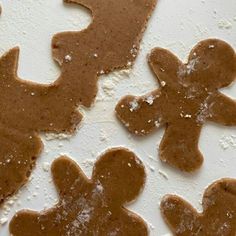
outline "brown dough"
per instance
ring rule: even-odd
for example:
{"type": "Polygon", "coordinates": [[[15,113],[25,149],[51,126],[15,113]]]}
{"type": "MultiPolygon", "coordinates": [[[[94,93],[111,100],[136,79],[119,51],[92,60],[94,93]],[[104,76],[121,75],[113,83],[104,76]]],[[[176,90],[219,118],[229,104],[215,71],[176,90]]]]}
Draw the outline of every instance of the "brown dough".
{"type": "Polygon", "coordinates": [[[236,179],[223,179],[218,181],[217,181],[207,188],[207,190],[205,191],[202,203],[203,205],[203,212],[199,213],[188,203],[177,196],[168,195],[164,197],[161,203],[161,208],[162,214],[165,220],[171,229],[175,236],[236,236],[236,179]]]}
{"type": "Polygon", "coordinates": [[[6,198],[14,193],[25,183],[38,156],[42,147],[42,144],[38,136],[38,132],[54,132],[58,133],[65,132],[73,132],[76,126],[81,120],[82,116],[76,110],[78,105],[90,106],[96,94],[97,88],[97,76],[101,74],[101,70],[107,73],[117,68],[121,68],[126,67],[128,62],[133,62],[137,53],[141,37],[146,25],[148,19],[152,11],[155,6],[156,0],[85,0],[81,1],[66,1],[81,4],[92,10],[94,19],[93,22],[87,29],[80,32],[69,32],[56,35],[53,40],[53,50],[54,58],[61,63],[62,71],[60,78],[53,85],[39,85],[21,80],[16,76],[19,50],[15,48],[11,50],[0,59],[1,112],[0,125],[0,142],[1,146],[0,153],[0,202],[3,202],[6,198]]]}
{"type": "Polygon", "coordinates": [[[120,101],[116,108],[117,116],[130,132],[139,135],[146,135],[162,125],[166,125],[165,133],[160,146],[160,156],[161,160],[183,171],[193,171],[200,167],[203,161],[203,158],[198,148],[198,141],[202,126],[207,121],[212,121],[220,124],[229,126],[236,125],[236,103],[217,90],[231,84],[236,77],[236,55],[233,49],[225,42],[215,39],[210,39],[201,42],[191,51],[187,65],[182,63],[178,58],[168,51],[164,49],[158,48],[154,49],[149,57],[149,64],[157,77],[161,87],[158,89],[142,97],[127,96],[120,101]]]}
{"type": "Polygon", "coordinates": [[[56,97],[52,97],[48,92],[52,89],[56,90],[56,87],[38,85],[21,80],[16,76],[19,51],[17,47],[11,50],[0,59],[0,89],[1,93],[0,100],[1,105],[0,126],[0,202],[4,201],[9,196],[19,189],[29,176],[36,159],[42,149],[42,144],[39,138],[38,133],[42,131],[63,132],[72,132],[77,124],[81,119],[81,117],[68,102],[56,97]]]}
{"type": "Polygon", "coordinates": [[[54,59],[62,66],[62,74],[60,80],[61,87],[68,97],[73,97],[76,105],[83,105],[88,107],[92,104],[97,93],[97,81],[99,75],[119,69],[130,67],[134,61],[137,55],[139,49],[140,41],[148,20],[158,0],[71,0],[64,0],[64,2],[81,4],[91,10],[93,17],[93,21],[86,30],[78,32],[66,32],[55,35],[52,42],[53,54],[54,59]]]}
{"type": "Polygon", "coordinates": [[[10,232],[12,236],[86,236],[92,236],[96,235],[101,236],[109,235],[130,236],[143,236],[147,235],[147,226],[143,220],[135,214],[123,207],[123,205],[132,201],[137,197],[145,182],[145,172],[144,167],[140,160],[131,152],[125,149],[118,148],[109,150],[96,161],[90,181],[75,162],[66,157],[62,157],[54,161],[52,167],[52,175],[60,197],[58,204],[49,210],[38,213],[27,210],[21,211],[15,215],[10,224],[10,232]]]}

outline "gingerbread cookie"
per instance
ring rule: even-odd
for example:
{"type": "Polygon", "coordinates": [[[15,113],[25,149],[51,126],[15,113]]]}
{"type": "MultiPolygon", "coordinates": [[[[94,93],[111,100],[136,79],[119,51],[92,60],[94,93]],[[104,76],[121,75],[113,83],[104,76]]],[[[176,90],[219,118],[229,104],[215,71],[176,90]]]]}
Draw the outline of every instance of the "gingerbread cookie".
{"type": "Polygon", "coordinates": [[[72,97],[76,105],[83,105],[88,107],[92,104],[97,93],[97,84],[98,76],[119,69],[130,67],[134,61],[137,55],[139,49],[140,41],[148,20],[158,0],[70,0],[63,0],[67,3],[74,3],[82,5],[91,10],[94,19],[87,29],[79,32],[66,32],[55,35],[52,41],[53,56],[62,68],[62,72],[60,81],[62,92],[67,94],[67,97],[72,97]]]}
{"type": "Polygon", "coordinates": [[[217,181],[207,188],[204,194],[203,201],[203,212],[199,213],[188,203],[177,196],[170,195],[165,197],[164,198],[161,203],[161,210],[164,218],[167,223],[171,229],[174,235],[179,236],[236,236],[236,180],[232,179],[223,179],[218,181],[217,181]]]}
{"type": "Polygon", "coordinates": [[[225,42],[214,39],[210,39],[201,42],[191,51],[187,65],[182,63],[178,58],[168,51],[164,49],[158,48],[154,49],[149,57],[149,64],[157,77],[160,84],[160,88],[142,97],[127,96],[120,101],[116,108],[116,113],[121,122],[126,126],[129,131],[137,135],[146,135],[162,125],[166,125],[165,133],[160,146],[160,156],[161,160],[183,171],[193,171],[200,167],[203,161],[203,158],[198,148],[198,141],[202,126],[205,122],[210,121],[229,126],[236,125],[236,103],[218,91],[218,89],[228,86],[236,79],[236,55],[234,50],[225,42]]]}
{"type": "Polygon", "coordinates": [[[125,149],[118,148],[109,150],[96,161],[93,171],[92,178],[89,180],[75,162],[66,157],[62,157],[54,161],[52,167],[52,171],[54,182],[58,190],[60,199],[57,205],[50,209],[39,213],[26,210],[17,213],[12,220],[10,224],[10,232],[12,236],[69,236],[116,235],[143,236],[147,235],[147,227],[144,221],[139,217],[122,206],[132,201],[137,197],[145,182],[145,174],[144,167],[140,160],[131,152],[125,149]]]}
{"type": "Polygon", "coordinates": [[[82,1],[74,1],[91,9],[94,17],[93,23],[86,30],[79,32],[69,32],[56,35],[53,41],[53,50],[54,56],[60,63],[62,67],[62,72],[60,77],[54,84],[48,85],[39,85],[21,80],[16,76],[19,49],[15,48],[11,50],[1,58],[0,65],[0,75],[1,81],[0,86],[1,94],[0,98],[2,106],[1,108],[0,129],[1,138],[0,175],[0,202],[18,190],[26,181],[30,174],[36,158],[39,155],[42,145],[38,135],[39,132],[56,132],[56,133],[67,132],[72,133],[76,126],[81,120],[82,116],[76,110],[78,105],[83,104],[89,106],[96,94],[97,87],[96,86],[97,75],[101,74],[101,71],[108,72],[118,68],[126,67],[129,62],[133,62],[137,53],[140,39],[149,17],[155,5],[156,0],[125,0],[119,1],[113,0],[95,1],[86,0],[82,1]]]}

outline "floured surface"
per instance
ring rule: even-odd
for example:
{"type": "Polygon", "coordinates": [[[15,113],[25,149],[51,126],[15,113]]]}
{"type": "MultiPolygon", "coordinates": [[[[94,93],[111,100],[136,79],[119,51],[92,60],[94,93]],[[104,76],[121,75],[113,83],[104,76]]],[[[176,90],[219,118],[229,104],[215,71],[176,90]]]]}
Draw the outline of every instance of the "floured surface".
{"type": "MultiPolygon", "coordinates": [[[[138,214],[148,222],[151,236],[171,236],[170,231],[160,216],[159,201],[164,195],[170,193],[179,195],[193,206],[201,211],[201,202],[204,189],[216,180],[225,177],[236,177],[235,166],[235,157],[236,151],[234,143],[234,137],[236,129],[208,124],[203,128],[199,147],[205,158],[204,164],[200,170],[194,174],[182,174],[157,161],[157,144],[161,139],[164,130],[155,133],[146,139],[131,137],[119,123],[113,114],[114,108],[120,98],[128,94],[133,94],[139,96],[143,95],[157,88],[156,79],[152,74],[147,64],[146,55],[155,47],[167,48],[185,62],[193,46],[200,41],[207,38],[216,37],[226,41],[236,49],[235,17],[236,7],[233,0],[227,0],[223,5],[221,0],[204,1],[188,0],[160,0],[148,27],[143,41],[141,53],[133,70],[105,76],[99,82],[99,94],[93,109],[83,111],[84,117],[80,131],[73,137],[61,137],[56,141],[52,140],[56,136],[50,135],[44,138],[45,149],[38,161],[38,167],[34,172],[31,179],[26,188],[6,203],[0,217],[0,222],[3,226],[0,232],[0,236],[8,236],[7,225],[16,210],[30,208],[38,211],[49,208],[58,201],[51,178],[51,174],[48,168],[55,157],[65,154],[77,161],[89,178],[93,162],[107,147],[120,146],[127,147],[136,153],[143,161],[147,169],[147,184],[139,199],[127,207],[138,214]],[[224,28],[219,28],[219,22],[224,22],[224,28]],[[109,91],[111,95],[107,95],[105,91],[109,91]],[[227,26],[229,21],[232,27],[227,26]]],[[[33,79],[37,82],[48,83],[48,79],[54,80],[61,71],[55,67],[50,56],[50,39],[53,34],[70,29],[74,30],[81,29],[87,26],[91,20],[87,12],[78,7],[65,6],[58,0],[47,1],[41,0],[37,1],[29,0],[25,5],[18,1],[1,0],[3,9],[0,22],[0,30],[1,52],[5,52],[10,48],[18,44],[21,48],[19,74],[21,78],[33,79]],[[24,16],[25,21],[33,23],[26,25],[20,20],[24,16]]],[[[235,85],[224,91],[233,98],[236,94],[235,85]]]]}
{"type": "Polygon", "coordinates": [[[91,180],[87,179],[77,164],[68,158],[62,157],[54,161],[52,168],[53,179],[58,191],[60,198],[59,203],[52,208],[43,212],[39,213],[31,211],[23,211],[16,213],[10,225],[10,231],[13,236],[45,236],[55,236],[64,235],[73,236],[112,235],[147,236],[147,225],[142,219],[133,213],[125,209],[123,205],[133,201],[138,195],[143,188],[145,180],[145,172],[144,167],[139,159],[131,152],[125,149],[118,148],[109,150],[100,157],[99,157],[94,166],[91,180]]]}

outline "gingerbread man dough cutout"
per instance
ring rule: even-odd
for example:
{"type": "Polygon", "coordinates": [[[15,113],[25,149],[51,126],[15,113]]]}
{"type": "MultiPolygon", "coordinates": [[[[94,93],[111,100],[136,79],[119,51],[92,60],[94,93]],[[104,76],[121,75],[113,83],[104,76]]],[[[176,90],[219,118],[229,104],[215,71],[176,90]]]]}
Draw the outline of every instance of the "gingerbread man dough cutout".
{"type": "Polygon", "coordinates": [[[155,6],[156,0],[108,0],[98,1],[82,0],[80,1],[64,1],[67,2],[74,2],[84,5],[93,11],[93,22],[87,29],[80,32],[69,32],[56,35],[53,40],[52,46],[55,59],[60,62],[62,71],[60,78],[54,83],[50,85],[41,85],[27,82],[19,79],[16,73],[17,69],[19,49],[15,48],[11,50],[0,59],[0,88],[1,92],[0,99],[2,105],[1,109],[0,126],[0,140],[1,144],[0,157],[0,203],[19,189],[27,180],[29,176],[42,147],[42,144],[38,136],[38,132],[53,132],[60,133],[65,132],[72,133],[83,117],[76,111],[79,104],[89,106],[96,95],[96,83],[97,77],[103,69],[105,73],[117,68],[122,68],[126,66],[128,62],[133,62],[137,53],[142,34],[145,28],[148,19],[155,6]]]}
{"type": "Polygon", "coordinates": [[[203,161],[203,158],[198,148],[198,142],[202,126],[205,122],[210,121],[218,123],[222,125],[231,126],[236,125],[236,102],[222,94],[217,90],[231,84],[236,79],[236,55],[234,50],[225,42],[215,39],[210,39],[200,42],[191,52],[187,64],[183,64],[178,58],[168,51],[164,49],[158,48],[154,49],[149,57],[149,64],[157,77],[161,87],[158,89],[142,97],[127,96],[120,101],[116,108],[116,113],[119,119],[127,128],[132,133],[139,135],[146,135],[162,125],[166,125],[165,133],[160,146],[160,156],[161,160],[183,171],[193,171],[200,167],[203,161]]]}
{"type": "Polygon", "coordinates": [[[164,218],[171,230],[175,236],[236,236],[236,179],[223,179],[218,181],[217,181],[207,188],[204,194],[203,199],[203,212],[199,213],[188,203],[184,200],[177,196],[168,195],[164,197],[161,203],[161,211],[164,218]]]}
{"type": "Polygon", "coordinates": [[[144,167],[140,160],[131,152],[125,149],[118,148],[109,150],[96,161],[90,181],[75,162],[66,157],[59,158],[52,163],[52,175],[60,197],[58,204],[50,209],[39,213],[26,210],[17,213],[12,220],[10,224],[10,232],[12,236],[74,236],[91,236],[95,235],[102,236],[106,235],[143,236],[147,235],[147,226],[141,218],[123,207],[123,205],[134,200],[138,195],[144,184],[145,180],[145,172],[144,167]]]}

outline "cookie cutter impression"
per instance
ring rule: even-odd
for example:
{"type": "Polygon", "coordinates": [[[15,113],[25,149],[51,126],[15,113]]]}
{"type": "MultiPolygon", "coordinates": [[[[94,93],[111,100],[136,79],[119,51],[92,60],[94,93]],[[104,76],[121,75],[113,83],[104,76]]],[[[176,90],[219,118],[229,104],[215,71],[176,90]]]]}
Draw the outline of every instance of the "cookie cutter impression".
{"type": "Polygon", "coordinates": [[[42,85],[22,80],[17,76],[17,71],[19,48],[14,48],[0,58],[0,87],[1,93],[0,98],[1,106],[0,129],[1,138],[0,161],[0,202],[4,202],[5,199],[15,193],[28,179],[36,160],[40,153],[43,146],[38,134],[42,132],[67,133],[73,133],[77,125],[81,122],[82,116],[77,110],[79,105],[90,106],[97,92],[97,80],[99,75],[108,72],[125,67],[134,61],[137,54],[142,34],[146,26],[148,20],[156,4],[156,0],[123,0],[119,1],[115,0],[84,0],[78,1],[64,0],[68,3],[75,3],[80,4],[90,9],[93,14],[93,23],[86,29],[79,32],[67,32],[58,34],[54,36],[52,44],[54,58],[61,64],[61,76],[55,83],[48,85],[42,85]]]}

